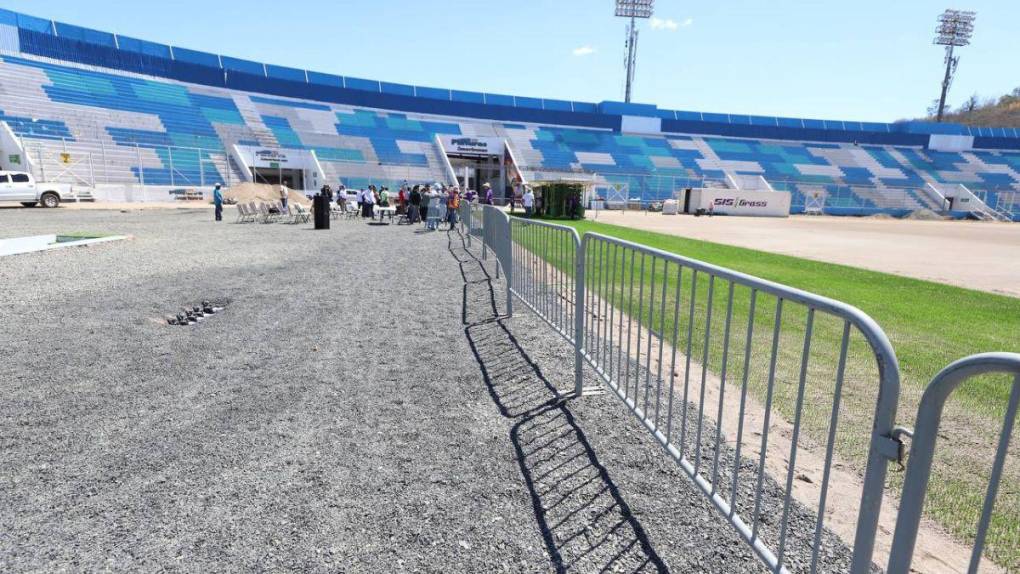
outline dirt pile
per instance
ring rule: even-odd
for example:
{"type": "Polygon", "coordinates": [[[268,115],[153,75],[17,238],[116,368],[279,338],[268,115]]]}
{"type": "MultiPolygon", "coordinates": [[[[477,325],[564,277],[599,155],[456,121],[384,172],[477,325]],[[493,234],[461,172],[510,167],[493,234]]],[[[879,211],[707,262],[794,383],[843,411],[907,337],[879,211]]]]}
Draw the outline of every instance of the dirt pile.
{"type": "Polygon", "coordinates": [[[920,209],[912,212],[905,217],[904,219],[924,221],[940,221],[946,218],[929,209],[920,209]]]}
{"type": "MultiPolygon", "coordinates": [[[[248,183],[243,183],[226,189],[223,194],[225,200],[240,203],[247,203],[252,201],[259,202],[275,202],[280,200],[280,190],[281,186],[275,185],[248,183]]],[[[288,198],[289,202],[301,204],[307,206],[311,204],[308,200],[302,193],[293,190],[289,190],[288,198]]]]}

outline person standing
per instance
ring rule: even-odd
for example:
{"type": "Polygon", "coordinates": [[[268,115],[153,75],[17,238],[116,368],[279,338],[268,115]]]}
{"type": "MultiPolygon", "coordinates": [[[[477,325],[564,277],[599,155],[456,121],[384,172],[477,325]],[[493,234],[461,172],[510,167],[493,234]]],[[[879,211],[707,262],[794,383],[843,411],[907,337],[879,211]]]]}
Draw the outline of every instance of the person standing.
{"type": "Polygon", "coordinates": [[[420,215],[420,207],[422,198],[419,185],[415,185],[412,189],[409,196],[409,221],[413,224],[417,223],[420,215]]]}
{"type": "Polygon", "coordinates": [[[281,206],[284,213],[289,213],[288,201],[289,197],[289,188],[285,185],[281,184],[279,187],[279,197],[281,206]]]}
{"type": "Polygon", "coordinates": [[[530,218],[534,215],[535,197],[534,193],[530,187],[525,190],[522,202],[525,210],[526,217],[530,218]]]}
{"type": "Polygon", "coordinates": [[[364,194],[362,205],[363,207],[362,218],[374,218],[375,191],[374,186],[369,186],[369,189],[364,194]]]}
{"type": "Polygon", "coordinates": [[[213,193],[213,200],[215,212],[215,221],[222,221],[223,201],[223,197],[221,189],[221,184],[217,183],[214,188],[213,193]]]}
{"type": "Polygon", "coordinates": [[[402,215],[407,213],[408,189],[405,183],[398,192],[398,199],[397,197],[398,205],[397,214],[402,215]]]}
{"type": "Polygon", "coordinates": [[[493,205],[494,197],[492,187],[488,182],[483,185],[483,190],[485,195],[484,204],[489,205],[493,205]]]}
{"type": "Polygon", "coordinates": [[[348,198],[345,186],[342,183],[338,188],[336,196],[336,202],[339,208],[341,213],[347,213],[348,204],[347,206],[348,198]]]}
{"type": "Polygon", "coordinates": [[[428,216],[430,205],[429,205],[431,197],[431,189],[429,185],[425,185],[422,192],[421,212],[420,215],[422,222],[428,224],[428,216]]]}
{"type": "Polygon", "coordinates": [[[460,197],[457,187],[452,187],[447,198],[447,218],[449,225],[449,229],[453,229],[457,222],[458,211],[460,206],[460,197]]]}

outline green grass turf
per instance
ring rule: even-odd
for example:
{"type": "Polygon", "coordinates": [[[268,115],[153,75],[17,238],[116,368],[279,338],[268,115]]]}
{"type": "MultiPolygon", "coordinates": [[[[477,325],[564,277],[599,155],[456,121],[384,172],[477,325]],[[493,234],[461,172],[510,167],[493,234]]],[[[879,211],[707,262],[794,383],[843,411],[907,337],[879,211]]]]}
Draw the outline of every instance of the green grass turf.
{"type": "MultiPolygon", "coordinates": [[[[903,388],[897,422],[912,424],[920,392],[937,372],[954,360],[975,353],[991,351],[1020,351],[1020,299],[850,267],[586,221],[556,222],[573,226],[581,233],[597,232],[732,269],[842,301],[858,307],[877,321],[889,337],[899,358],[903,388]]],[[[956,440],[958,434],[985,435],[942,447],[954,456],[936,459],[934,479],[927,506],[928,513],[960,538],[972,540],[988,473],[985,462],[990,460],[1008,396],[1008,385],[999,377],[973,379],[958,390],[947,412],[945,432],[956,440]]],[[[1020,568],[1020,533],[1015,526],[1020,520],[1020,479],[1015,458],[1005,476],[987,549],[988,555],[1007,568],[1020,568]]],[[[821,386],[809,382],[805,410],[805,433],[824,436],[831,379],[824,374],[836,359],[830,351],[838,346],[839,325],[818,322],[812,340],[820,356],[812,358],[812,369],[818,369],[821,386]]],[[[855,461],[867,446],[868,406],[869,378],[857,389],[848,383],[843,396],[858,394],[858,417],[843,417],[848,432],[837,438],[837,450],[855,461]]],[[[803,336],[801,317],[786,311],[784,325],[777,394],[792,399],[798,354],[797,338],[803,336]]],[[[603,293],[614,305],[647,326],[666,325],[667,340],[679,347],[685,343],[683,329],[675,340],[671,337],[672,317],[663,318],[624,290],[622,281],[603,293]]],[[[711,334],[710,370],[719,373],[719,350],[725,344],[717,326],[711,334]]],[[[564,253],[555,250],[542,253],[544,258],[558,268],[570,270],[564,253]]],[[[768,330],[772,309],[761,301],[754,321],[768,330]]],[[[624,275],[629,261],[611,256],[605,266],[616,270],[609,276],[624,275]]],[[[696,308],[700,316],[706,311],[706,281],[697,284],[696,308]]],[[[734,303],[735,316],[747,316],[746,294],[738,293],[734,303]]],[[[700,356],[703,325],[694,328],[692,356],[700,356]]],[[[777,401],[776,408],[792,421],[794,400],[777,401]]],[[[725,313],[719,292],[713,306],[717,318],[725,313]]],[[[669,310],[676,281],[666,278],[669,310]]],[[[765,393],[765,385],[752,382],[751,390],[760,396],[765,393]]],[[[903,476],[894,474],[890,483],[897,489],[903,476]]],[[[685,294],[690,284],[687,278],[680,283],[685,294]]],[[[652,278],[646,273],[643,282],[650,286],[652,278]]],[[[755,346],[767,346],[768,341],[762,338],[755,346]]],[[[524,245],[533,241],[524,236],[524,245]]]]}

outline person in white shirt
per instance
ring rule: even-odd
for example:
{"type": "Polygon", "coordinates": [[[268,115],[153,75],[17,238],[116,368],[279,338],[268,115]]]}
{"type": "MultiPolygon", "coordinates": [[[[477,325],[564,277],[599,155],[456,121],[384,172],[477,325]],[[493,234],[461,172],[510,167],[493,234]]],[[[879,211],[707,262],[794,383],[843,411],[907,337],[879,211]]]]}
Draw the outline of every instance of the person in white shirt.
{"type": "Polygon", "coordinates": [[[336,198],[337,204],[342,214],[347,212],[348,195],[345,187],[342,183],[338,188],[336,198]]]}
{"type": "Polygon", "coordinates": [[[525,215],[530,218],[534,214],[535,196],[533,191],[531,188],[527,188],[523,196],[522,201],[525,211],[525,215]]]}
{"type": "Polygon", "coordinates": [[[279,191],[280,203],[283,209],[283,213],[289,213],[288,201],[289,197],[289,188],[285,185],[279,185],[279,191]]]}
{"type": "Polygon", "coordinates": [[[363,218],[374,218],[375,191],[374,186],[369,186],[369,189],[363,192],[362,204],[363,208],[362,215],[363,218]]]}

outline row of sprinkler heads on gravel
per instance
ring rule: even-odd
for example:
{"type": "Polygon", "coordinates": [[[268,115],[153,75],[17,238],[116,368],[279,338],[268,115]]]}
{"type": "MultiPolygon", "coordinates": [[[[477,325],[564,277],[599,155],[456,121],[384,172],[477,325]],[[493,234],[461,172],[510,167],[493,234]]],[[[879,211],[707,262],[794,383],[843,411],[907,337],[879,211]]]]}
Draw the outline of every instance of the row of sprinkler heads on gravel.
{"type": "Polygon", "coordinates": [[[210,316],[220,312],[224,308],[214,306],[210,301],[203,301],[201,305],[197,305],[190,308],[185,308],[175,316],[167,318],[167,324],[175,326],[190,326],[202,322],[206,316],[210,316]]]}

